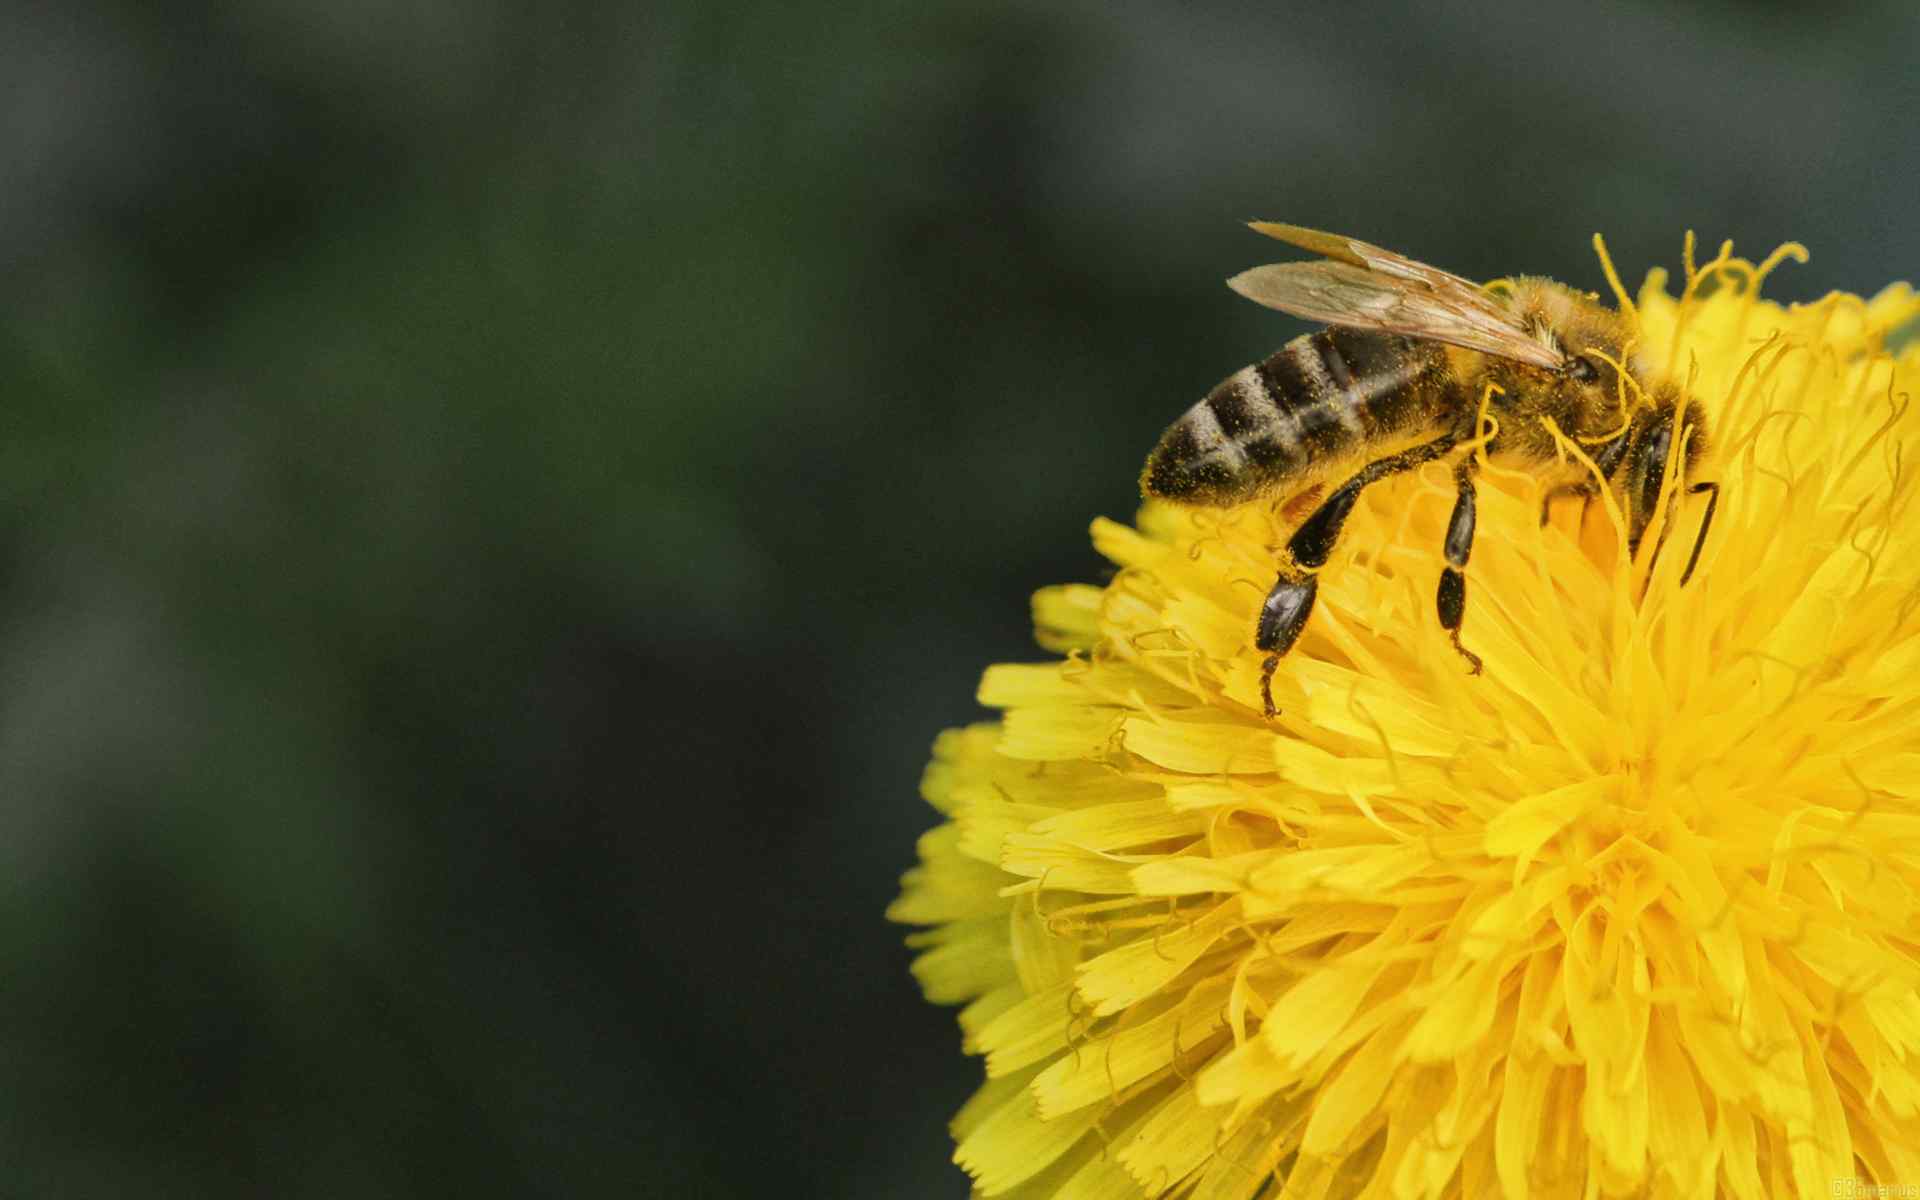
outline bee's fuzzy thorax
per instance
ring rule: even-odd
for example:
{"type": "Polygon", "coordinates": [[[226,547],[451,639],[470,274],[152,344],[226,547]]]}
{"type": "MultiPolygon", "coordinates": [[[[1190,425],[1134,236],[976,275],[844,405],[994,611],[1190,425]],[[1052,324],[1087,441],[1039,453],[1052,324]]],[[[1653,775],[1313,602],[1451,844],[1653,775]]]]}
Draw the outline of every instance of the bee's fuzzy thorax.
{"type": "Polygon", "coordinates": [[[1507,285],[1512,308],[1543,344],[1568,355],[1596,350],[1618,361],[1629,339],[1630,329],[1621,314],[1598,303],[1597,298],[1543,277],[1517,277],[1507,285]]]}

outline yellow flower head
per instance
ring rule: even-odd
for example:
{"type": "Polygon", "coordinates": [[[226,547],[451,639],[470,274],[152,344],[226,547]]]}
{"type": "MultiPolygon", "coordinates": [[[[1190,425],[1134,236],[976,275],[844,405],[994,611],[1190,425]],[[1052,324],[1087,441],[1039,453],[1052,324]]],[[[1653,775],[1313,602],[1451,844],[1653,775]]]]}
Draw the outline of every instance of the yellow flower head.
{"type": "MultiPolygon", "coordinates": [[[[1050,587],[1033,604],[1041,643],[1060,660],[989,668],[978,697],[1003,719],[942,735],[923,791],[948,822],[928,834],[891,917],[922,926],[915,971],[933,1001],[960,1004],[966,1049],[985,1056],[987,1082],[954,1120],[958,1159],[982,1195],[1050,1197],[1831,1196],[1870,1184],[1920,1186],[1920,526],[1913,507],[1920,462],[1920,344],[1889,354],[1887,335],[1920,314],[1910,287],[1786,308],[1757,298],[1765,268],[1722,254],[1696,270],[1676,298],[1656,271],[1638,294],[1636,355],[1701,402],[1713,433],[1707,470],[1725,486],[1696,576],[1680,589],[1684,552],[1629,559],[1612,499],[1541,526],[1535,480],[1486,468],[1465,638],[1486,664],[1471,678],[1430,607],[1453,488],[1442,466],[1366,492],[1321,580],[1318,609],[1273,682],[1280,717],[1264,719],[1250,630],[1293,522],[1269,501],[1220,511],[1147,506],[1136,528],[1096,521],[1094,543],[1120,570],[1107,587],[1050,587]]],[[[1669,545],[1690,549],[1702,504],[1675,506],[1669,545]]]]}

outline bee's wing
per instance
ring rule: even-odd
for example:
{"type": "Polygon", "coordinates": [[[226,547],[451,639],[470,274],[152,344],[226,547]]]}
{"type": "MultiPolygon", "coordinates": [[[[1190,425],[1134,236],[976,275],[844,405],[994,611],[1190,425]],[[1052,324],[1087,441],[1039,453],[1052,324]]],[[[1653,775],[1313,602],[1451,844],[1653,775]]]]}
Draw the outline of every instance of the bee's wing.
{"type": "Polygon", "coordinates": [[[1333,261],[1275,264],[1254,268],[1229,280],[1232,289],[1260,304],[1309,319],[1436,340],[1548,368],[1563,366],[1563,354],[1534,338],[1504,305],[1468,280],[1360,241],[1293,226],[1256,222],[1256,230],[1327,257],[1333,261]]]}
{"type": "Polygon", "coordinates": [[[1334,260],[1396,277],[1425,283],[1437,290],[1457,289],[1479,296],[1485,295],[1474,283],[1456,275],[1359,240],[1341,235],[1275,222],[1250,222],[1249,227],[1262,234],[1334,260]]]}

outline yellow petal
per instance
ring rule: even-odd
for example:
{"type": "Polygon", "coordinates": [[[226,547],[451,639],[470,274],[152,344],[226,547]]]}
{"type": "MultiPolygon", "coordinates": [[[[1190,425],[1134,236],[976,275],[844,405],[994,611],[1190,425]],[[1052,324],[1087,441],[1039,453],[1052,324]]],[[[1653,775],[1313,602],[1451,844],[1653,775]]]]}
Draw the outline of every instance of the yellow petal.
{"type": "Polygon", "coordinates": [[[1052,1121],[1039,1119],[1033,1096],[1023,1088],[990,1113],[958,1145],[953,1159],[974,1178],[981,1195],[997,1196],[1042,1170],[1059,1158],[1092,1129],[1100,1110],[1084,1109],[1052,1121]]]}

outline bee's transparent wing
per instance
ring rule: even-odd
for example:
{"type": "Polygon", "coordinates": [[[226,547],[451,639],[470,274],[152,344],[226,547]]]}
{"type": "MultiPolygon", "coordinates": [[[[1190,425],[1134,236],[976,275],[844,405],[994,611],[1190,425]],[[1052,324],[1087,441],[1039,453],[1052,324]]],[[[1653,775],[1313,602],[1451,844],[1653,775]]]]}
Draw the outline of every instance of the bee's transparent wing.
{"type": "Polygon", "coordinates": [[[1564,355],[1535,338],[1500,301],[1461,277],[1356,240],[1294,226],[1256,222],[1254,229],[1324,256],[1332,261],[1274,264],[1253,268],[1228,281],[1234,290],[1259,304],[1312,320],[1436,340],[1552,369],[1564,365],[1564,355]]]}
{"type": "Polygon", "coordinates": [[[1298,226],[1274,222],[1250,222],[1249,227],[1262,234],[1334,260],[1389,275],[1425,283],[1437,290],[1458,290],[1480,298],[1485,295],[1472,281],[1357,239],[1298,226]]]}
{"type": "Polygon", "coordinates": [[[1300,317],[1336,325],[1370,329],[1444,342],[1542,367],[1559,369],[1564,363],[1563,354],[1534,338],[1496,302],[1470,303],[1410,281],[1385,276],[1341,262],[1279,263],[1254,268],[1228,280],[1230,287],[1255,302],[1300,317]]]}

